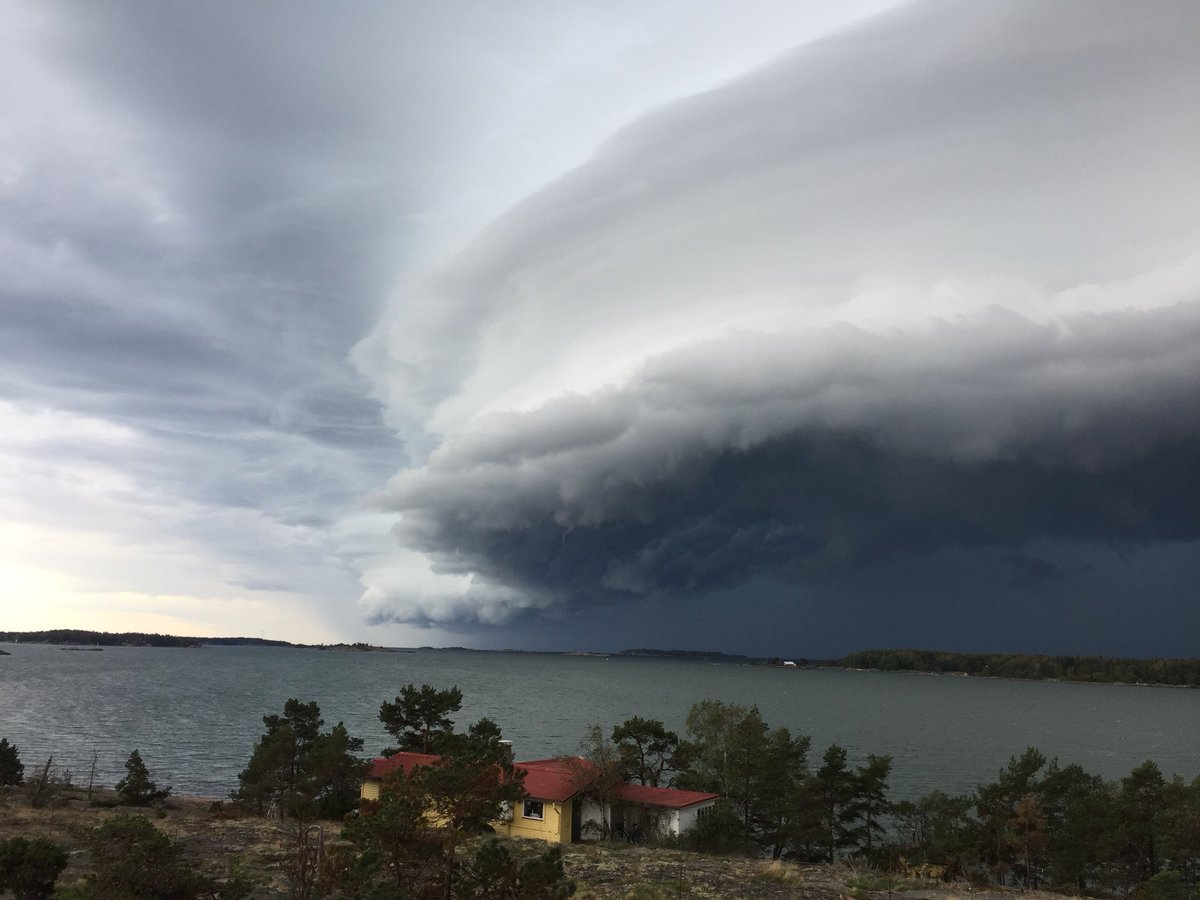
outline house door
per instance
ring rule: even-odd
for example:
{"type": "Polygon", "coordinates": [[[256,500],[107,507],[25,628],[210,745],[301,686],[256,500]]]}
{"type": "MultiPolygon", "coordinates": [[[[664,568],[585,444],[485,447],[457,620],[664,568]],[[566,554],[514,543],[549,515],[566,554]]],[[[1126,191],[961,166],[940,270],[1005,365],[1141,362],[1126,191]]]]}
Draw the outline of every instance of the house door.
{"type": "Polygon", "coordinates": [[[580,798],[575,798],[571,803],[571,842],[573,843],[581,841],[581,808],[582,802],[580,798]]]}

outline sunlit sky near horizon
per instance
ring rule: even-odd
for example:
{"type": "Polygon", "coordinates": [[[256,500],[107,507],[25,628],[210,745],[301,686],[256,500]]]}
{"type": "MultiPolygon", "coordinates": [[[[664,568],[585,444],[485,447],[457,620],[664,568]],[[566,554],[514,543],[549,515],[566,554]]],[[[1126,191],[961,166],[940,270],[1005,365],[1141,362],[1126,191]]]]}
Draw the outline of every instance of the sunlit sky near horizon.
{"type": "Polygon", "coordinates": [[[1180,0],[1145,7],[1116,0],[540,3],[74,3],[14,0],[0,23],[0,631],[64,627],[403,645],[607,649],[642,646],[820,657],[871,646],[1195,657],[1200,597],[1200,5],[1180,0]]]}

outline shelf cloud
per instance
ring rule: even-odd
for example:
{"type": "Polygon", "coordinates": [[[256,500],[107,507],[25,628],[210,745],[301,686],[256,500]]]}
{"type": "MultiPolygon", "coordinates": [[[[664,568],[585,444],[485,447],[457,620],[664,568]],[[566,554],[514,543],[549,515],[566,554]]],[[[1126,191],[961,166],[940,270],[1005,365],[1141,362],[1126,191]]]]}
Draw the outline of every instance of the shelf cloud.
{"type": "Polygon", "coordinates": [[[397,539],[454,587],[420,595],[367,582],[366,610],[375,620],[493,621],[640,598],[701,597],[767,577],[791,584],[832,584],[861,566],[899,558],[933,566],[944,548],[1009,553],[1013,590],[1071,583],[1065,564],[1023,552],[1041,540],[1133,548],[1200,539],[1200,497],[1190,475],[1200,457],[1200,196],[1194,170],[1200,149],[1200,61],[1194,40],[1200,18],[1191,4],[1167,4],[1150,17],[1127,4],[935,3],[907,5],[795,51],[722,87],[658,108],[614,135],[586,163],[518,203],[443,265],[411,280],[355,355],[397,421],[431,436],[426,453],[393,477],[379,504],[399,516],[397,539]]]}

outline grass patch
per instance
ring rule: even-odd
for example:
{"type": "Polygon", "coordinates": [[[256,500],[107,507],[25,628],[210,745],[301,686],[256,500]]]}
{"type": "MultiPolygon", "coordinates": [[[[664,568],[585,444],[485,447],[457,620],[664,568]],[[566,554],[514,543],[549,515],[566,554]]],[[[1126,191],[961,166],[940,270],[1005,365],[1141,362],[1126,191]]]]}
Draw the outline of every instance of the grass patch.
{"type": "Polygon", "coordinates": [[[856,897],[863,897],[872,892],[901,892],[927,889],[931,886],[926,881],[883,873],[855,873],[845,877],[845,884],[849,894],[856,897]]]}

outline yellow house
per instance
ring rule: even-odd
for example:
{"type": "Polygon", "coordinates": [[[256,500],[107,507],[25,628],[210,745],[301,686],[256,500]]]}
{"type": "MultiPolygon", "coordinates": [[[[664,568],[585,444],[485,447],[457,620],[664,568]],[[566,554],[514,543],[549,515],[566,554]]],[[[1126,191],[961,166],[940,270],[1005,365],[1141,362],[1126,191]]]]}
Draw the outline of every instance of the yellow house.
{"type": "MultiPolygon", "coordinates": [[[[647,834],[660,833],[678,835],[697,821],[719,798],[718,794],[625,784],[617,789],[613,804],[605,806],[586,794],[595,777],[595,768],[580,756],[516,762],[516,768],[524,771],[524,786],[528,796],[506,807],[500,819],[491,824],[499,835],[541,840],[552,843],[567,843],[600,838],[606,822],[611,834],[624,827],[632,833],[635,827],[647,834]]],[[[416,766],[429,765],[437,760],[436,755],[402,752],[391,757],[373,759],[359,794],[362,800],[379,800],[383,777],[398,770],[408,776],[416,766]]]]}
{"type": "Polygon", "coordinates": [[[492,823],[494,830],[504,836],[538,839],[552,843],[566,843],[581,840],[581,813],[583,801],[577,794],[593,780],[586,769],[565,759],[549,759],[514,763],[516,768],[525,771],[524,784],[528,797],[521,801],[514,802],[500,821],[492,823]]]}
{"type": "Polygon", "coordinates": [[[360,789],[360,800],[376,801],[380,799],[382,782],[385,776],[400,770],[408,777],[416,766],[432,764],[438,760],[438,755],[412,752],[401,752],[392,756],[372,759],[369,765],[367,773],[360,789]]]}

